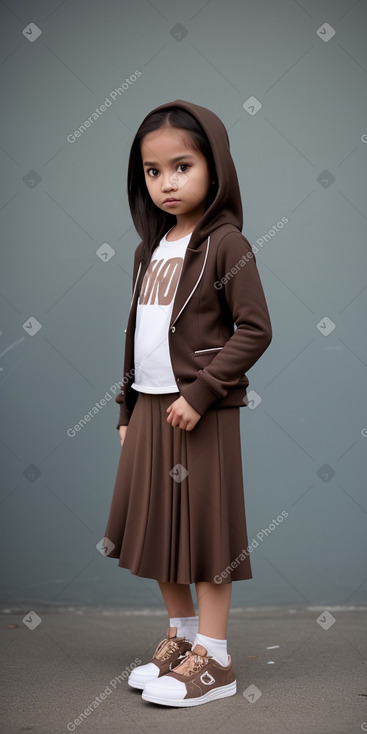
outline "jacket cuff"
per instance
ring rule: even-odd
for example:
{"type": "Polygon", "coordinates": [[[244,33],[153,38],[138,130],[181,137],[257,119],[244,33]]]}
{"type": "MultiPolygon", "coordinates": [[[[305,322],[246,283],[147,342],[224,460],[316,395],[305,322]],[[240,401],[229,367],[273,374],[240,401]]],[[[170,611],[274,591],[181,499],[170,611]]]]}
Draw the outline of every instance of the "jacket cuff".
{"type": "Polygon", "coordinates": [[[128,425],[130,416],[128,412],[127,412],[123,403],[120,403],[120,411],[118,423],[116,427],[117,431],[121,426],[126,426],[128,425]]]}
{"type": "Polygon", "coordinates": [[[180,389],[181,394],[194,409],[202,416],[213,402],[218,399],[218,395],[201,382],[199,378],[196,378],[194,382],[180,389]]]}

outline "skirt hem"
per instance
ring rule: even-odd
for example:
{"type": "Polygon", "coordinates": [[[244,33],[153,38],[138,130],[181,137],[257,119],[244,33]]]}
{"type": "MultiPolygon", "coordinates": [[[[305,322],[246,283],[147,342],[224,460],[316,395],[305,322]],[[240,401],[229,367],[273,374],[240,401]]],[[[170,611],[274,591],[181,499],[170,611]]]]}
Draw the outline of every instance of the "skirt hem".
{"type": "MultiPolygon", "coordinates": [[[[111,553],[108,557],[118,561],[117,567],[129,570],[131,574],[143,578],[152,579],[158,582],[167,583],[190,584],[190,585],[199,582],[208,582],[215,583],[218,585],[227,584],[236,581],[244,581],[253,579],[253,575],[246,576],[222,578],[220,582],[215,582],[213,575],[209,578],[197,578],[190,580],[184,580],[164,578],[156,578],[156,575],[151,575],[147,573],[140,573],[131,569],[129,565],[125,565],[118,556],[112,556],[111,553]]],[[[220,574],[216,575],[220,577],[220,574]]]]}

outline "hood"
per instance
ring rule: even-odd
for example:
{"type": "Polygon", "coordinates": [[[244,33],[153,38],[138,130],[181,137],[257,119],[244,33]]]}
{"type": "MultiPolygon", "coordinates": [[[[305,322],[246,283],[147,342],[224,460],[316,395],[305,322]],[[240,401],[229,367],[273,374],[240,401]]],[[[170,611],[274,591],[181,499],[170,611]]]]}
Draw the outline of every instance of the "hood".
{"type": "Polygon", "coordinates": [[[152,112],[160,111],[172,106],[180,107],[191,113],[201,125],[207,136],[212,149],[218,180],[218,189],[216,197],[197,224],[190,239],[190,248],[194,247],[205,239],[216,229],[224,224],[230,224],[242,231],[243,221],[243,212],[239,184],[235,167],[230,151],[230,145],[227,130],[218,116],[209,109],[184,100],[175,100],[175,101],[163,104],[155,108],[152,112]]]}

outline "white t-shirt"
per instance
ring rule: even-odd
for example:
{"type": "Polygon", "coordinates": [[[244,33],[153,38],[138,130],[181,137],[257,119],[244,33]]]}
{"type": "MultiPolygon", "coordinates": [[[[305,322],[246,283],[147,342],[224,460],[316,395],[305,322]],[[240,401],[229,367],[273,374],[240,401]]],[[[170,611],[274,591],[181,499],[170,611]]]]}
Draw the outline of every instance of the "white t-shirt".
{"type": "Polygon", "coordinates": [[[153,252],[151,260],[144,276],[138,300],[134,341],[135,380],[131,386],[138,391],[149,393],[164,393],[179,392],[172,368],[169,350],[168,337],[168,331],[172,313],[173,304],[181,272],[186,249],[191,237],[191,233],[180,239],[170,242],[166,240],[166,234],[161,240],[158,246],[153,252]]]}

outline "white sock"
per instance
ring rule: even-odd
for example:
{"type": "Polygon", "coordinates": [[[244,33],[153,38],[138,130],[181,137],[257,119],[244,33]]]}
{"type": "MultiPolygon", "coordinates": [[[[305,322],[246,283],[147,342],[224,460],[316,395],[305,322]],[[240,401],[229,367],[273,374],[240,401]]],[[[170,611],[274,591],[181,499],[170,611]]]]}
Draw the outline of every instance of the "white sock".
{"type": "Polygon", "coordinates": [[[198,633],[196,636],[193,647],[197,644],[204,646],[207,650],[209,655],[213,656],[214,659],[222,665],[226,667],[229,663],[229,660],[227,652],[227,640],[213,638],[208,636],[203,635],[198,633]]]}
{"type": "Polygon", "coordinates": [[[178,617],[169,619],[169,623],[170,627],[177,627],[177,633],[176,633],[178,637],[186,637],[186,639],[193,643],[198,630],[198,626],[199,620],[198,615],[190,617],[178,617]]]}

